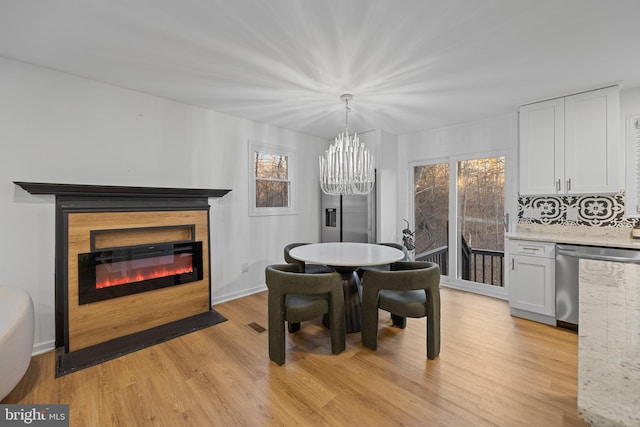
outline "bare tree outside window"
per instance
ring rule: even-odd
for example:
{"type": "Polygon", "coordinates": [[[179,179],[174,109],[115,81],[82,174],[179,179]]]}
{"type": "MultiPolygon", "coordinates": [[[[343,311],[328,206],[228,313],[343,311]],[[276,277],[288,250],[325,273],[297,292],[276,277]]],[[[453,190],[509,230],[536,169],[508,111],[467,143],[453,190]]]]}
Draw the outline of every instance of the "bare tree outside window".
{"type": "Polygon", "coordinates": [[[458,165],[458,227],[462,245],[459,260],[461,267],[463,279],[495,286],[504,286],[504,226],[503,228],[505,157],[491,157],[460,161],[458,165]]]}
{"type": "Polygon", "coordinates": [[[448,276],[448,246],[449,196],[449,163],[440,163],[414,167],[414,228],[415,259],[434,262],[440,265],[441,273],[448,276]]]}
{"type": "Polygon", "coordinates": [[[504,251],[504,230],[503,226],[504,204],[504,157],[487,158],[468,160],[459,163],[458,184],[459,206],[461,222],[461,232],[470,247],[492,250],[504,251]]]}
{"type": "Polygon", "coordinates": [[[254,151],[255,198],[255,206],[259,208],[262,207],[281,207],[285,208],[290,206],[290,195],[289,160],[287,155],[269,153],[261,151],[254,151]]]}
{"type": "Polygon", "coordinates": [[[414,235],[416,250],[416,255],[441,247],[448,245],[448,223],[449,201],[449,165],[444,163],[414,167],[414,203],[415,211],[414,215],[415,225],[414,235]]]}

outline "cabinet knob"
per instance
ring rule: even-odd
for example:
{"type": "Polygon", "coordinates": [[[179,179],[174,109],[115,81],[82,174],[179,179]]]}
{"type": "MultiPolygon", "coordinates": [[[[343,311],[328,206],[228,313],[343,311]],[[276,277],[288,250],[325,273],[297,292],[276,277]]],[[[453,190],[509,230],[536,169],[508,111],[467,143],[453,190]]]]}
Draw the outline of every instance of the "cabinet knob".
{"type": "Polygon", "coordinates": [[[571,191],[571,179],[570,177],[567,181],[567,191],[571,191]]]}
{"type": "Polygon", "coordinates": [[[556,189],[559,193],[561,190],[561,181],[559,178],[556,183],[556,189]]]}

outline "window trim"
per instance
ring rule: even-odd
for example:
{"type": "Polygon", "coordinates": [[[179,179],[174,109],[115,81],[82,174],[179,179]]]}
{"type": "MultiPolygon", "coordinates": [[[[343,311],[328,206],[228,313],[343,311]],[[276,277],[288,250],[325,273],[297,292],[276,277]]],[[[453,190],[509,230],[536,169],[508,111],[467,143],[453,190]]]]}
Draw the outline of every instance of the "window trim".
{"type": "MultiPolygon", "coordinates": [[[[248,154],[249,200],[249,216],[262,216],[291,215],[298,214],[297,201],[297,162],[296,151],[288,147],[283,147],[272,144],[249,140],[248,147],[249,149],[248,154]],[[287,156],[287,163],[288,179],[286,180],[289,184],[289,207],[256,207],[256,182],[258,179],[255,175],[254,160],[255,162],[255,152],[263,152],[271,154],[287,156]]],[[[264,178],[259,179],[264,180],[264,178]]]]}

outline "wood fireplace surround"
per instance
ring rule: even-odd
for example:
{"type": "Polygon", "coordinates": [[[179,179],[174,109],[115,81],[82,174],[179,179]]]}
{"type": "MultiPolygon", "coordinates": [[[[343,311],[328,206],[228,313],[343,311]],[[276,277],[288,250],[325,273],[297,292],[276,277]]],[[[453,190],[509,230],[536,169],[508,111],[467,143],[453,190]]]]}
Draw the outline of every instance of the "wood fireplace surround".
{"type": "Polygon", "coordinates": [[[109,186],[14,182],[32,194],[54,194],[56,198],[55,300],[56,346],[56,376],[60,376],[225,320],[211,308],[210,256],[209,247],[209,198],[222,197],[231,190],[109,186]],[[129,248],[165,246],[174,242],[198,245],[202,258],[201,271],[188,282],[88,303],[79,303],[78,255],[103,250],[109,251],[114,248],[129,248]]]}

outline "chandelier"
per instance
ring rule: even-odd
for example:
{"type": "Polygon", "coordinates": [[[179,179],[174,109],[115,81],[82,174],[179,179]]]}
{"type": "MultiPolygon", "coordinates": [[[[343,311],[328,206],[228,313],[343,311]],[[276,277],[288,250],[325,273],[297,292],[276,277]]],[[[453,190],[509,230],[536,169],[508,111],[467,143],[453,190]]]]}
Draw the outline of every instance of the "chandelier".
{"type": "Polygon", "coordinates": [[[335,140],[319,159],[320,171],[320,185],[323,192],[329,195],[349,195],[368,194],[372,189],[375,182],[375,175],[372,155],[363,143],[359,141],[357,134],[349,136],[348,114],[351,110],[348,102],[353,99],[353,94],[344,94],[340,97],[345,103],[345,132],[338,135],[335,140]]]}

